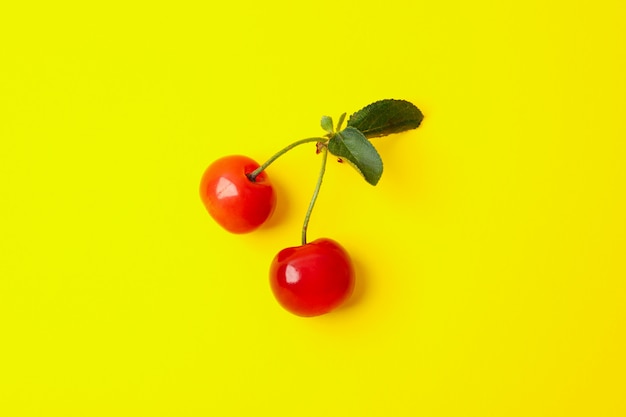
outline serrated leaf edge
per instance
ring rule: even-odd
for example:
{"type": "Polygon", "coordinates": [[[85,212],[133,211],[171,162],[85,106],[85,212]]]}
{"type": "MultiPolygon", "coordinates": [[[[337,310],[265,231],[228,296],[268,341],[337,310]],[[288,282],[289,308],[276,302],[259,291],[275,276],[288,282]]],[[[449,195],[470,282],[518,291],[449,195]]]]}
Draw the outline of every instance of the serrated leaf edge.
{"type": "MultiPolygon", "coordinates": [[[[424,116],[422,111],[414,104],[408,100],[400,99],[382,99],[371,103],[364,107],[352,113],[347,122],[347,126],[352,127],[351,123],[355,115],[366,110],[367,109],[376,105],[383,102],[391,102],[406,103],[418,110],[422,117],[418,122],[416,126],[401,130],[397,132],[391,133],[392,134],[400,133],[418,128],[421,124],[423,120],[424,116]]],[[[372,138],[385,136],[390,135],[387,133],[370,133],[361,131],[366,138],[372,138]]]]}

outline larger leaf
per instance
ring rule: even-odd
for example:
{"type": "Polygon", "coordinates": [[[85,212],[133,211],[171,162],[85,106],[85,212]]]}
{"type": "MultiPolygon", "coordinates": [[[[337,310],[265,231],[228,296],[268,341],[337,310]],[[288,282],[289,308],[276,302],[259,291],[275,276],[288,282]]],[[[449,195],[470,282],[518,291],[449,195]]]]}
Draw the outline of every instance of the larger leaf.
{"type": "Polygon", "coordinates": [[[357,129],[363,133],[367,138],[378,137],[401,132],[417,128],[421,123],[424,117],[421,111],[413,104],[404,100],[385,99],[371,104],[353,114],[348,121],[347,125],[357,129]]]}
{"type": "Polygon", "coordinates": [[[381,177],[383,169],[383,163],[378,153],[374,147],[360,131],[353,127],[347,127],[347,128],[335,134],[328,142],[328,150],[334,155],[347,161],[364,177],[366,181],[372,185],[376,185],[381,177]]]}

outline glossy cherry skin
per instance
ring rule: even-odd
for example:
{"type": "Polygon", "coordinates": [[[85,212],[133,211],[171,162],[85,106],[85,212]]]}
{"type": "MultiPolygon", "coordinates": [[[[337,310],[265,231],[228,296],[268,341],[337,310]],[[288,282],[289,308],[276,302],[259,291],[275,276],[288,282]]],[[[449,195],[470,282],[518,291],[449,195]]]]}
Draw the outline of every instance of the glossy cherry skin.
{"type": "Polygon", "coordinates": [[[302,246],[287,248],[279,252],[273,260],[270,269],[270,282],[271,288],[278,302],[287,310],[296,315],[306,317],[317,316],[327,313],[336,308],[349,298],[353,290],[355,277],[353,265],[348,254],[343,247],[333,240],[321,238],[302,246]]]}
{"type": "Polygon", "coordinates": [[[239,155],[233,155],[220,158],[212,163],[205,171],[202,177],[200,187],[200,197],[207,210],[216,222],[229,232],[239,234],[251,232],[263,224],[273,213],[276,203],[276,195],[273,187],[264,170],[252,181],[246,176],[259,167],[258,163],[248,157],[239,155]]]}

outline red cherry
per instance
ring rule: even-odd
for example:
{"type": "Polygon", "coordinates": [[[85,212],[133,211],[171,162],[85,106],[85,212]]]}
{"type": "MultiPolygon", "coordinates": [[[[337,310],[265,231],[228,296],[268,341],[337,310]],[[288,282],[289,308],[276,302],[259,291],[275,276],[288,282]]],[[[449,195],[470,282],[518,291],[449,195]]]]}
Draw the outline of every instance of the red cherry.
{"type": "Polygon", "coordinates": [[[200,187],[200,196],[207,210],[217,223],[230,232],[239,234],[253,231],[266,221],[274,211],[276,200],[275,192],[265,172],[261,172],[253,181],[246,176],[259,167],[258,163],[246,156],[234,155],[220,158],[212,163],[203,174],[200,187]]]}
{"type": "Polygon", "coordinates": [[[322,238],[301,246],[286,248],[279,252],[273,260],[270,269],[270,282],[273,293],[280,304],[287,310],[294,314],[305,317],[321,315],[329,312],[340,305],[349,298],[354,287],[354,269],[348,254],[343,247],[333,240],[322,238]]]}

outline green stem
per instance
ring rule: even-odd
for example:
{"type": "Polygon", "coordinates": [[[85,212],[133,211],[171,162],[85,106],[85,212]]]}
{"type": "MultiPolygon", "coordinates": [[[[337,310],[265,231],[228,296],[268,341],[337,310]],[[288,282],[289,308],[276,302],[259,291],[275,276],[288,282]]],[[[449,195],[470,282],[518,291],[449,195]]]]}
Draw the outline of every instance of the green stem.
{"type": "Polygon", "coordinates": [[[313,137],[296,141],[282,149],[270,158],[262,165],[254,171],[248,174],[247,176],[250,181],[254,182],[257,176],[263,171],[272,163],[277,159],[288,151],[297,146],[303,144],[307,143],[314,142],[326,141],[327,139],[320,137],[313,137]]]}
{"type": "Polygon", "coordinates": [[[307,241],[306,235],[307,233],[308,225],[312,211],[319,193],[322,182],[324,176],[327,158],[328,150],[326,146],[323,146],[322,151],[322,163],[317,182],[307,211],[305,216],[304,223],[302,229],[302,245],[306,245],[307,241]]]}

